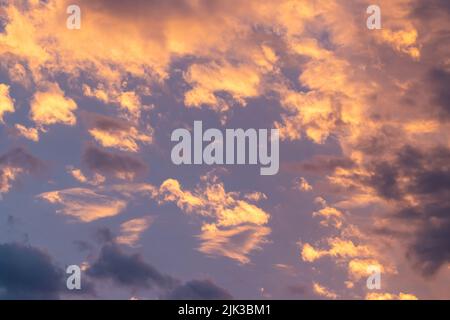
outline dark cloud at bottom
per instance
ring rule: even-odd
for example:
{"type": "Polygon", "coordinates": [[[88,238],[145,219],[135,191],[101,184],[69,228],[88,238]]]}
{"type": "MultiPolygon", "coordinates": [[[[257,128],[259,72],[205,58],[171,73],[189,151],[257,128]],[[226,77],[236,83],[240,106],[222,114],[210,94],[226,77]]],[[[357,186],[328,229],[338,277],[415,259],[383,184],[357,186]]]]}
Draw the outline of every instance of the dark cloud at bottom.
{"type": "Polygon", "coordinates": [[[63,273],[61,269],[54,265],[49,255],[42,251],[36,248],[19,244],[11,243],[0,244],[0,299],[57,299],[63,287],[64,283],[63,273]]]}
{"type": "Polygon", "coordinates": [[[100,232],[109,236],[101,240],[105,243],[102,247],[96,260],[86,272],[92,279],[109,280],[122,287],[128,287],[134,291],[138,289],[156,289],[160,291],[162,299],[172,299],[176,300],[183,299],[193,300],[200,299],[232,299],[232,295],[224,289],[216,285],[210,280],[193,280],[183,283],[170,275],[164,274],[148,263],[138,254],[127,254],[121,250],[116,243],[112,234],[104,229],[100,232]]]}

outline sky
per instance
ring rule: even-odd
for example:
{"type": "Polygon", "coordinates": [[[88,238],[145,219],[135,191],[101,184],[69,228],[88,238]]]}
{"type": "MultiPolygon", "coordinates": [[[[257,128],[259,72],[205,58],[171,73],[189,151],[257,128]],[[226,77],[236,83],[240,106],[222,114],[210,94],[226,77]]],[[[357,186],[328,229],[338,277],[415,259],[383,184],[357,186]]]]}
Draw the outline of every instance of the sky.
{"type": "Polygon", "coordinates": [[[450,299],[450,3],[445,0],[347,0],[168,0],[164,1],[142,0],[2,0],[0,4],[0,299],[450,299]],[[278,129],[280,134],[279,171],[274,175],[261,175],[259,165],[173,165],[171,133],[180,127],[192,132],[194,121],[202,121],[204,129],[278,129]],[[72,264],[81,267],[81,290],[68,290],[66,268],[72,264]],[[381,10],[381,29],[368,30],[366,8],[375,3],[381,10]],[[67,6],[75,4],[81,9],[81,29],[67,28],[67,6]],[[372,266],[381,271],[381,287],[373,290],[366,285],[372,266]]]}

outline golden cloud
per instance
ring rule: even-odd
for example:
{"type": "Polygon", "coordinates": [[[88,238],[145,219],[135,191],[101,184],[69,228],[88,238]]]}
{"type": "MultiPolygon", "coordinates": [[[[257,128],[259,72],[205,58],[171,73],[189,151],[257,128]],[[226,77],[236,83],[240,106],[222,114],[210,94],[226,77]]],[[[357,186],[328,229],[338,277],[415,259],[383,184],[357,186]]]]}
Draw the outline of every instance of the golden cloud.
{"type": "Polygon", "coordinates": [[[51,125],[59,123],[72,126],[76,124],[76,118],[73,112],[77,109],[76,103],[71,99],[65,97],[63,92],[57,84],[50,84],[46,90],[37,92],[31,102],[30,118],[39,126],[51,125]]]}
{"type": "Polygon", "coordinates": [[[15,111],[13,99],[10,97],[9,92],[9,86],[5,84],[0,84],[0,123],[3,123],[4,121],[3,117],[5,113],[11,113],[15,111]]]}
{"type": "Polygon", "coordinates": [[[127,221],[121,224],[120,229],[120,235],[116,239],[117,243],[131,246],[135,246],[139,239],[142,233],[147,230],[153,221],[153,218],[149,217],[143,218],[138,218],[127,221]]]}
{"type": "Polygon", "coordinates": [[[125,201],[117,199],[97,193],[89,189],[81,188],[74,188],[72,189],[68,189],[44,193],[37,196],[37,197],[50,203],[62,206],[63,207],[56,212],[72,217],[78,221],[88,223],[99,219],[116,216],[117,215],[124,210],[127,204],[125,201]]]}

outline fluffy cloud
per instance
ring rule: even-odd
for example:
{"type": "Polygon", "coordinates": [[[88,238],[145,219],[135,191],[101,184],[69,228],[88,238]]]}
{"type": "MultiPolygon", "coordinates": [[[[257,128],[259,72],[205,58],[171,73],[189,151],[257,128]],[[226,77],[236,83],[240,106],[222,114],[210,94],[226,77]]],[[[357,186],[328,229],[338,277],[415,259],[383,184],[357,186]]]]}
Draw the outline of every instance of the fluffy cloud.
{"type": "Polygon", "coordinates": [[[199,238],[203,241],[198,250],[208,255],[221,255],[245,264],[250,262],[249,254],[254,250],[261,249],[261,245],[265,243],[268,235],[271,233],[270,227],[250,225],[240,225],[229,228],[220,228],[215,224],[203,224],[199,238]]]}
{"type": "Polygon", "coordinates": [[[144,261],[140,254],[129,255],[125,253],[114,244],[107,244],[102,247],[99,255],[92,265],[87,269],[87,274],[94,278],[101,279],[110,279],[115,283],[124,286],[136,288],[151,288],[155,287],[163,289],[169,289],[175,286],[179,282],[170,276],[161,273],[151,265],[144,261]]]}
{"type": "Polygon", "coordinates": [[[3,118],[5,113],[11,113],[15,111],[13,99],[10,97],[9,92],[9,86],[4,84],[0,84],[0,123],[4,122],[3,118]]]}
{"type": "Polygon", "coordinates": [[[140,132],[136,127],[132,126],[124,121],[110,117],[90,113],[85,115],[86,120],[89,124],[89,132],[92,137],[100,143],[103,147],[116,148],[123,151],[135,152],[139,151],[139,147],[138,143],[143,143],[147,144],[152,142],[152,136],[140,132]]]}
{"type": "Polygon", "coordinates": [[[313,292],[319,296],[322,297],[329,299],[335,299],[338,297],[336,293],[319,284],[314,282],[313,285],[313,292]]]}
{"type": "MultiPolygon", "coordinates": [[[[221,255],[238,261],[245,264],[251,260],[247,257],[253,250],[260,249],[262,244],[267,241],[266,238],[272,230],[267,226],[270,215],[257,206],[239,198],[239,193],[225,191],[223,184],[218,182],[218,177],[204,176],[203,183],[196,188],[194,192],[182,190],[179,182],[173,179],[167,180],[161,184],[158,197],[163,202],[174,202],[183,210],[189,213],[194,213],[205,217],[199,237],[202,241],[199,250],[209,255],[221,255]]],[[[249,195],[242,195],[243,199],[249,195]]]]}
{"type": "Polygon", "coordinates": [[[37,125],[41,126],[57,124],[59,123],[67,125],[75,125],[76,121],[76,118],[73,112],[78,108],[75,101],[69,98],[65,97],[63,91],[55,84],[50,84],[46,90],[37,92],[31,102],[31,106],[30,117],[37,125]]]}
{"type": "Polygon", "coordinates": [[[99,185],[105,182],[105,177],[97,173],[95,173],[93,177],[90,179],[79,169],[69,166],[67,169],[68,173],[76,180],[81,183],[90,185],[95,186],[99,185]]]}
{"type": "Polygon", "coordinates": [[[37,142],[39,141],[39,131],[35,128],[28,128],[20,124],[16,124],[15,126],[15,130],[18,135],[23,137],[27,139],[32,141],[37,142]]]}
{"type": "Polygon", "coordinates": [[[65,284],[62,270],[55,265],[49,255],[43,251],[34,247],[12,243],[0,244],[0,297],[3,299],[57,299],[65,284]]]}
{"type": "MultiPolygon", "coordinates": [[[[331,229],[320,231],[319,239],[309,239],[303,248],[306,262],[328,257],[356,270],[356,261],[376,260],[385,265],[387,259],[402,267],[404,252],[415,268],[426,277],[439,277],[449,260],[448,169],[450,99],[448,92],[450,77],[448,33],[449,7],[445,1],[381,0],[383,30],[368,30],[364,25],[364,13],[370,1],[272,1],[205,1],[172,0],[161,3],[150,1],[79,1],[83,11],[83,28],[74,32],[66,30],[64,13],[69,1],[29,1],[12,1],[1,8],[6,22],[0,37],[1,69],[13,84],[25,90],[31,101],[13,101],[16,107],[30,108],[30,115],[39,129],[52,124],[75,125],[77,109],[86,107],[71,99],[85,98],[90,102],[109,104],[105,110],[115,113],[128,124],[114,122],[111,128],[102,120],[88,126],[88,133],[103,147],[136,153],[154,137],[139,126],[146,96],[153,95],[156,87],[170,88],[176,100],[188,107],[207,106],[219,113],[233,113],[235,107],[245,105],[253,99],[266,100],[276,107],[276,116],[265,120],[275,123],[287,145],[306,138],[325,154],[286,167],[287,171],[296,175],[317,174],[314,187],[337,201],[316,211],[315,217],[331,229]],[[394,256],[389,254],[393,247],[403,249],[394,256]],[[338,151],[329,155],[330,143],[338,151]],[[370,255],[360,248],[370,248],[370,255]]],[[[157,189],[142,186],[141,192],[149,193],[161,203],[173,202],[184,211],[201,216],[203,228],[201,236],[208,240],[200,244],[210,254],[229,255],[242,262],[247,261],[248,255],[268,235],[268,214],[245,195],[225,191],[223,185],[186,189],[176,180],[168,179],[157,189]],[[251,233],[257,241],[249,241],[251,233]],[[235,242],[241,245],[230,249],[235,242]]],[[[83,163],[97,175],[129,180],[143,175],[147,166],[137,158],[88,146],[83,163]]],[[[0,192],[5,193],[24,168],[7,163],[0,168],[0,192]]],[[[7,112],[14,111],[8,86],[3,85],[0,107],[0,118],[7,112]]],[[[34,128],[16,127],[23,136],[36,140],[34,128]]],[[[83,183],[91,181],[78,171],[75,176],[83,183]]],[[[261,112],[267,111],[266,105],[261,103],[261,112]]]]}

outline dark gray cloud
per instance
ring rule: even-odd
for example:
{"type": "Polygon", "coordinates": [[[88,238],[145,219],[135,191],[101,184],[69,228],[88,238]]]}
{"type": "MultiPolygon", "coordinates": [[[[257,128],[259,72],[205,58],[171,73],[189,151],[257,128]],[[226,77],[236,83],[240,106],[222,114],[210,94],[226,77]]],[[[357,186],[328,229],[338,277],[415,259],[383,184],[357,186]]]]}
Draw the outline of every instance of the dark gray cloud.
{"type": "MultiPolygon", "coordinates": [[[[431,82],[434,94],[434,98],[436,105],[440,107],[441,109],[440,115],[444,116],[447,121],[450,117],[450,73],[444,70],[440,69],[434,69],[430,71],[429,76],[430,82],[431,82]]],[[[450,40],[450,37],[446,40],[450,40]]]]}
{"type": "Polygon", "coordinates": [[[112,243],[114,242],[116,237],[112,231],[108,228],[106,227],[102,227],[97,230],[96,229],[95,238],[101,244],[112,243]]]}
{"type": "MultiPolygon", "coordinates": [[[[411,146],[407,146],[400,149],[394,161],[375,162],[371,169],[372,174],[370,178],[360,178],[363,183],[375,189],[380,196],[395,203],[398,209],[394,214],[388,216],[393,222],[392,232],[398,236],[394,226],[399,223],[411,225],[417,227],[416,233],[411,238],[407,256],[413,261],[415,266],[426,276],[430,276],[437,272],[441,266],[450,261],[450,150],[442,147],[425,152],[411,146]],[[404,199],[412,195],[417,202],[412,205],[404,199]]],[[[387,233],[386,228],[380,232],[387,233]]]]}
{"type": "Polygon", "coordinates": [[[36,248],[19,244],[11,243],[0,244],[0,299],[57,299],[65,283],[62,270],[54,265],[49,255],[42,251],[36,248]]]}
{"type": "Polygon", "coordinates": [[[306,161],[299,163],[287,163],[283,165],[283,170],[290,172],[305,173],[321,174],[333,172],[337,168],[343,168],[348,169],[354,167],[354,162],[350,159],[345,157],[328,155],[318,155],[306,161]]]}
{"type": "Polygon", "coordinates": [[[43,168],[43,162],[28,152],[28,151],[21,147],[16,148],[12,149],[4,154],[5,155],[0,156],[0,167],[5,166],[16,168],[20,168],[24,170],[29,173],[34,173],[43,168]]]}
{"type": "Polygon", "coordinates": [[[380,196],[389,199],[400,199],[406,195],[412,193],[418,195],[428,195],[432,197],[439,197],[441,191],[445,193],[450,192],[450,149],[442,147],[434,149],[425,153],[411,146],[405,146],[398,152],[394,161],[378,161],[373,163],[371,170],[372,174],[369,179],[363,181],[376,189],[380,196]],[[400,183],[400,180],[404,181],[404,177],[408,178],[407,182],[400,183]]]}
{"type": "Polygon", "coordinates": [[[115,242],[115,237],[107,228],[99,230],[99,234],[102,238],[103,245],[97,259],[87,271],[87,275],[94,279],[108,279],[121,286],[128,287],[134,290],[139,289],[158,289],[163,293],[161,298],[166,299],[186,299],[190,300],[203,299],[232,299],[232,296],[224,289],[219,287],[209,280],[193,280],[183,283],[174,277],[162,273],[143,259],[141,255],[137,254],[129,255],[122,251],[115,242]]]}
{"type": "Polygon", "coordinates": [[[10,186],[11,180],[16,180],[17,177],[12,178],[9,171],[11,169],[21,169],[20,174],[36,174],[40,172],[44,167],[43,162],[31,154],[23,148],[19,147],[12,149],[1,156],[0,157],[0,190],[7,190],[10,186]]]}
{"type": "Polygon", "coordinates": [[[118,154],[105,151],[93,146],[88,146],[85,150],[83,158],[84,162],[90,170],[101,174],[107,176],[131,180],[146,173],[148,168],[140,159],[123,154],[118,154]]]}
{"type": "Polygon", "coordinates": [[[208,280],[193,280],[185,283],[177,287],[172,291],[167,294],[164,298],[166,299],[179,300],[228,300],[233,298],[229,292],[213,283],[212,281],[208,280]]]}
{"type": "Polygon", "coordinates": [[[89,129],[95,128],[101,130],[101,131],[112,132],[128,131],[130,129],[131,125],[120,119],[115,118],[108,116],[103,115],[90,112],[83,112],[82,117],[84,121],[87,125],[89,129]]]}
{"type": "Polygon", "coordinates": [[[162,289],[169,289],[175,286],[179,282],[170,276],[163,274],[151,265],[145,262],[140,254],[135,254],[129,255],[121,251],[116,244],[110,243],[103,246],[101,250],[98,258],[87,271],[88,275],[94,278],[101,279],[109,279],[119,285],[134,288],[152,288],[156,287],[162,289]]]}
{"type": "Polygon", "coordinates": [[[85,295],[96,296],[94,283],[82,275],[81,290],[68,290],[66,286],[67,275],[64,270],[54,263],[50,255],[38,248],[29,245],[25,245],[17,243],[0,244],[0,299],[15,300],[19,299],[30,300],[55,300],[64,297],[71,298],[76,296],[85,295]]]}
{"type": "Polygon", "coordinates": [[[447,0],[430,0],[426,1],[419,1],[413,2],[414,10],[412,10],[412,16],[421,19],[431,19],[435,15],[437,11],[445,12],[450,15],[450,2],[447,0]]]}

